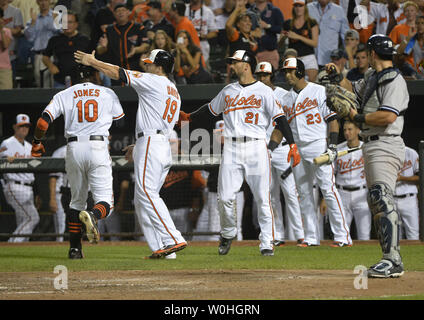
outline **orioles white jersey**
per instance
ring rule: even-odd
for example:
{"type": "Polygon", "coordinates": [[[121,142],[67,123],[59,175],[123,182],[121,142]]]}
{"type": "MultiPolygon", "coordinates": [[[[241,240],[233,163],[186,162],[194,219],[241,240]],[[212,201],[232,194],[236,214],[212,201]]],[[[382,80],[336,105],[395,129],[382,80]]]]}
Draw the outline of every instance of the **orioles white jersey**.
{"type": "MultiPolygon", "coordinates": [[[[276,99],[279,101],[280,105],[283,105],[283,98],[284,96],[288,91],[280,87],[275,87],[274,92],[276,99]]],[[[268,128],[267,133],[267,142],[269,142],[271,135],[275,127],[275,123],[276,122],[272,121],[268,128]]],[[[285,138],[283,138],[282,142],[286,141],[285,140],[285,138]]]]}
{"type": "MultiPolygon", "coordinates": [[[[417,152],[413,149],[405,146],[405,158],[403,167],[400,171],[399,174],[406,177],[410,177],[416,175],[418,175],[419,171],[419,156],[417,152]]],[[[418,190],[416,184],[401,182],[397,182],[394,194],[397,195],[401,195],[413,193],[417,194],[418,190]]]]}
{"type": "Polygon", "coordinates": [[[111,89],[87,82],[75,85],[56,94],[48,106],[44,110],[50,117],[52,122],[63,114],[65,122],[65,137],[68,138],[72,136],[87,136],[94,135],[109,136],[109,129],[113,120],[118,120],[124,116],[124,112],[117,96],[111,89]]]}
{"type": "Polygon", "coordinates": [[[293,133],[294,140],[298,144],[302,144],[321,139],[327,139],[327,125],[326,121],[330,118],[337,115],[329,109],[326,104],[326,98],[325,87],[314,83],[308,82],[306,87],[298,94],[292,88],[282,99],[284,103],[283,108],[285,115],[293,133]]]}
{"type": "MultiPolygon", "coordinates": [[[[0,157],[31,158],[31,151],[32,145],[25,140],[23,144],[16,139],[15,136],[12,136],[2,142],[0,146],[0,149],[4,147],[7,149],[0,153],[0,157]]],[[[3,174],[3,178],[6,180],[20,181],[25,183],[29,183],[34,181],[34,174],[30,173],[6,173],[8,174],[3,174]]]]}
{"type": "Polygon", "coordinates": [[[136,135],[141,132],[151,130],[161,130],[168,136],[173,129],[175,124],[179,117],[181,102],[180,96],[176,87],[167,77],[148,73],[143,73],[135,71],[124,70],[127,77],[127,84],[135,89],[138,95],[139,102],[136,120],[136,135]]]}
{"type": "Polygon", "coordinates": [[[223,112],[224,128],[223,137],[241,137],[245,136],[251,138],[266,139],[266,132],[272,121],[279,117],[284,115],[283,111],[272,89],[258,80],[257,81],[252,84],[244,86],[238,82],[230,84],[223,88],[213,100],[209,103],[209,110],[216,116],[223,112]]]}
{"type": "MultiPolygon", "coordinates": [[[[366,179],[364,171],[364,160],[363,156],[362,149],[349,153],[341,157],[338,157],[335,162],[335,178],[336,184],[345,187],[361,187],[366,185],[366,179]]],[[[346,141],[337,145],[337,150],[341,151],[349,149],[346,141]]],[[[364,142],[360,141],[359,147],[361,147],[364,142]]]]}

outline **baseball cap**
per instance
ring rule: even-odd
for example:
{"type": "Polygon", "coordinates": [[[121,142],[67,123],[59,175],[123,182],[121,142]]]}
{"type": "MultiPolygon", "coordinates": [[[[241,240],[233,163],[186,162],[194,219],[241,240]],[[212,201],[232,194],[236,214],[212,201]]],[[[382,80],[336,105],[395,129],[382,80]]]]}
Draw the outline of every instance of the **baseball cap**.
{"type": "Polygon", "coordinates": [[[143,58],[142,60],[143,62],[153,64],[155,62],[156,56],[159,52],[164,51],[165,50],[159,49],[155,49],[153,50],[152,50],[148,58],[143,58]]]}
{"type": "Polygon", "coordinates": [[[305,1],[303,0],[294,0],[293,3],[294,4],[300,4],[305,5],[305,1]]]}
{"type": "Polygon", "coordinates": [[[330,57],[337,60],[342,58],[343,57],[347,59],[348,59],[348,57],[345,51],[341,49],[336,49],[332,51],[331,50],[330,57]]]}
{"type": "Polygon", "coordinates": [[[114,11],[115,11],[120,8],[124,8],[128,9],[127,5],[122,3],[121,3],[117,5],[116,5],[113,10],[114,11]]]}
{"type": "Polygon", "coordinates": [[[359,34],[356,30],[352,29],[351,29],[347,31],[346,30],[345,37],[345,38],[349,37],[351,38],[355,38],[353,39],[359,40],[359,34]]]}
{"type": "Polygon", "coordinates": [[[18,114],[16,118],[16,124],[17,126],[30,125],[30,119],[28,115],[24,114],[18,114]]]}
{"type": "Polygon", "coordinates": [[[282,69],[297,69],[297,59],[295,58],[288,58],[283,62],[283,66],[282,69]]]}
{"type": "Polygon", "coordinates": [[[267,62],[261,62],[256,66],[255,73],[267,73],[272,74],[273,72],[271,63],[267,62]]]}

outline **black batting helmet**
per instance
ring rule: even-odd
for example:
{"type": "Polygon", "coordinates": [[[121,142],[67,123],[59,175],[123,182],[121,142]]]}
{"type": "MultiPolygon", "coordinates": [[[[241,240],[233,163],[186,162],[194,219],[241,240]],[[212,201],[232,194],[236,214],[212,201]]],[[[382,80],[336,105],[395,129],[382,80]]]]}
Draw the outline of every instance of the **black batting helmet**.
{"type": "Polygon", "coordinates": [[[74,84],[81,83],[88,80],[89,79],[94,75],[96,71],[94,68],[80,64],[76,65],[78,66],[73,67],[71,77],[73,85],[74,84]]]}
{"type": "Polygon", "coordinates": [[[257,62],[257,60],[255,56],[252,52],[244,50],[238,50],[236,51],[235,51],[232,57],[227,57],[226,59],[227,63],[231,64],[234,61],[239,61],[248,63],[250,65],[252,73],[254,73],[256,68],[257,62]]]}
{"type": "Polygon", "coordinates": [[[141,60],[146,63],[151,63],[163,67],[165,73],[170,73],[173,71],[174,63],[174,57],[168,52],[164,50],[160,49],[156,49],[152,50],[149,57],[141,60]]]}
{"type": "Polygon", "coordinates": [[[391,56],[395,54],[396,52],[392,41],[391,38],[385,35],[381,34],[375,34],[370,37],[367,42],[367,49],[369,50],[373,50],[379,55],[387,56],[391,56]]]}
{"type": "Polygon", "coordinates": [[[299,79],[304,78],[305,76],[305,68],[304,64],[300,59],[296,58],[286,58],[288,59],[284,60],[283,67],[282,66],[283,71],[293,69],[297,70],[296,71],[295,76],[299,79]]]}

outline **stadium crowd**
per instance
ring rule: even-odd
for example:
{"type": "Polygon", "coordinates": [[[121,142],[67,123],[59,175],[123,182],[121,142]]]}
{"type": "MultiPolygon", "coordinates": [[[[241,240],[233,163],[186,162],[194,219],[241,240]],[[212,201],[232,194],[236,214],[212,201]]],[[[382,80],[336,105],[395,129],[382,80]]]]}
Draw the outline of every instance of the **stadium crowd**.
{"type": "MultiPolygon", "coordinates": [[[[65,88],[72,85],[77,69],[73,56],[75,51],[95,52],[98,59],[132,70],[144,71],[143,59],[154,49],[163,49],[173,54],[176,62],[171,79],[177,84],[228,83],[233,80],[228,66],[222,61],[237,50],[248,50],[256,55],[258,61],[271,62],[275,83],[284,82],[284,76],[279,71],[281,61],[288,57],[298,57],[305,65],[306,76],[309,81],[323,83],[328,75],[323,66],[332,61],[350,81],[362,79],[368,67],[365,43],[373,33],[389,35],[398,49],[394,61],[406,79],[423,79],[424,72],[424,0],[383,0],[379,1],[361,0],[272,0],[82,0],[0,0],[0,89],[29,87],[48,88],[65,88]],[[59,5],[67,8],[66,15],[61,11],[59,5]]],[[[205,217],[212,208],[202,205],[200,199],[206,199],[216,192],[217,172],[195,171],[187,172],[170,172],[162,191],[164,198],[168,197],[180,188],[194,194],[193,199],[177,201],[170,200],[177,228],[182,231],[220,231],[211,229],[214,224],[205,217]]],[[[116,212],[125,210],[123,198],[133,181],[129,175],[120,180],[116,192],[116,212]]],[[[105,74],[98,74],[103,86],[122,86],[121,82],[110,79],[105,74]]],[[[244,203],[249,204],[251,193],[242,190],[240,197],[242,216],[244,203]]],[[[101,227],[116,232],[120,231],[119,222],[101,227]]],[[[57,211],[57,201],[51,196],[51,211],[57,211]]],[[[286,239],[294,238],[286,227],[286,239]]],[[[367,228],[364,239],[369,239],[371,230],[367,228]]],[[[213,239],[217,237],[198,237],[192,239],[213,239]]],[[[250,204],[243,210],[256,210],[250,204]]],[[[325,209],[321,204],[321,214],[325,218],[325,209]]],[[[240,223],[238,239],[242,239],[240,223]]],[[[418,239],[415,234],[406,238],[418,239]]],[[[177,136],[170,143],[178,141],[177,136]]]]}
{"type": "MultiPolygon", "coordinates": [[[[71,85],[76,65],[72,57],[74,51],[79,50],[87,52],[96,51],[96,56],[101,60],[134,70],[143,71],[144,66],[140,59],[148,55],[152,49],[159,48],[172,52],[177,61],[173,75],[176,84],[210,83],[227,83],[232,80],[228,67],[222,63],[223,59],[239,49],[253,51],[259,62],[268,60],[276,71],[286,50],[291,48],[304,63],[309,81],[321,81],[319,74],[325,64],[334,61],[351,80],[361,78],[367,67],[363,46],[370,35],[376,33],[389,35],[397,47],[396,65],[408,79],[421,79],[423,74],[424,19],[423,15],[424,1],[383,0],[379,1],[361,0],[297,0],[291,1],[239,0],[26,0],[0,0],[0,89],[9,89],[19,87],[62,88],[71,85]]],[[[100,75],[104,86],[111,86],[120,84],[100,75]]]]}

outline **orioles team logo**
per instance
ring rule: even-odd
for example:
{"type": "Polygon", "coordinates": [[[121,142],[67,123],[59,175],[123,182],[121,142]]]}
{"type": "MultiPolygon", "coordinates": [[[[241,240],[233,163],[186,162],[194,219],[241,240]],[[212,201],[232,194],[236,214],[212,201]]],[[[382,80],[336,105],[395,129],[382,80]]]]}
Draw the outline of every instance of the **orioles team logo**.
{"type": "Polygon", "coordinates": [[[311,100],[308,96],[307,98],[305,98],[303,102],[298,102],[296,105],[294,102],[291,108],[286,105],[283,108],[289,122],[298,114],[304,113],[317,107],[318,107],[318,101],[315,99],[311,100]]]}
{"type": "Polygon", "coordinates": [[[352,171],[357,170],[364,168],[364,160],[362,156],[361,157],[360,159],[350,159],[344,162],[342,158],[337,159],[337,165],[339,169],[339,172],[340,174],[344,174],[352,171]]]}
{"type": "Polygon", "coordinates": [[[228,114],[229,112],[234,111],[241,109],[257,108],[261,108],[262,103],[262,99],[258,99],[254,94],[248,97],[241,97],[240,99],[238,94],[235,98],[231,98],[231,96],[227,95],[225,97],[225,105],[224,114],[228,114]]]}

